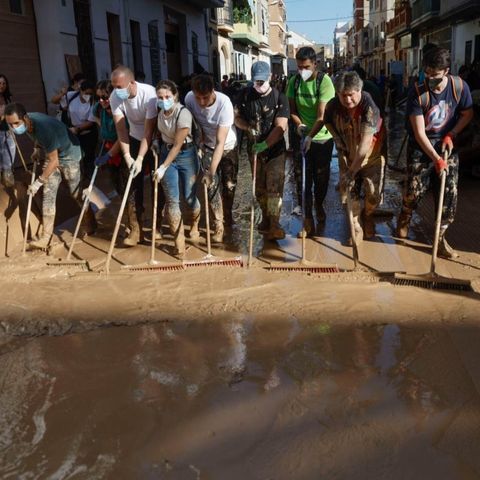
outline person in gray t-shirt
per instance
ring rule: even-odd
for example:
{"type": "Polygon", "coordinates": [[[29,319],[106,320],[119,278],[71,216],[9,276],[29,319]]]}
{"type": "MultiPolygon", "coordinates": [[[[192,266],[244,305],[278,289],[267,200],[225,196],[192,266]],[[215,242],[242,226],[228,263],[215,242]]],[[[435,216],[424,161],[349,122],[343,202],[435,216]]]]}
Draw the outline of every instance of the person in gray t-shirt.
{"type": "Polygon", "coordinates": [[[238,173],[238,153],[236,147],[236,135],[234,127],[234,111],[232,102],[227,96],[220,92],[215,91],[213,78],[209,75],[202,74],[194,77],[192,81],[192,91],[187,94],[185,100],[185,105],[191,112],[202,132],[202,139],[199,151],[204,176],[203,180],[209,188],[210,202],[214,220],[214,232],[212,236],[212,242],[222,242],[224,233],[224,218],[226,227],[231,227],[233,222],[232,215],[232,209],[238,173]],[[219,168],[220,178],[216,175],[219,168]]]}
{"type": "MultiPolygon", "coordinates": [[[[29,195],[35,195],[42,186],[43,188],[43,235],[39,240],[30,242],[30,248],[47,249],[52,239],[56,209],[56,199],[59,185],[63,178],[67,183],[72,196],[81,207],[81,193],[80,188],[81,174],[80,170],[81,152],[78,139],[67,129],[66,125],[54,118],[42,113],[27,113],[24,106],[18,103],[12,103],[5,108],[5,119],[16,135],[26,134],[35,142],[35,147],[43,149],[46,155],[46,160],[42,173],[28,189],[29,195]]],[[[97,226],[93,212],[90,208],[85,217],[84,232],[91,235],[97,226]]],[[[38,151],[34,150],[34,155],[38,155],[38,151]]]]}

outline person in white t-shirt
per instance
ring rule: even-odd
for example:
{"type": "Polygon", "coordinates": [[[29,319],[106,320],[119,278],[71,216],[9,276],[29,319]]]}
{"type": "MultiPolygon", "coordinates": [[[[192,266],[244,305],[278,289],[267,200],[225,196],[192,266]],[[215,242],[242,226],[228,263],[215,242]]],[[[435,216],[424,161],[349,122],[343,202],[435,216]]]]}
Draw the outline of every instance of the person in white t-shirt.
{"type": "MultiPolygon", "coordinates": [[[[127,201],[127,211],[128,227],[130,232],[123,242],[124,246],[134,246],[138,243],[143,241],[143,189],[144,183],[143,172],[147,164],[150,169],[153,161],[149,148],[151,144],[157,116],[157,109],[156,104],[157,100],[155,88],[150,85],[136,82],[133,73],[128,67],[120,66],[111,73],[111,81],[114,89],[110,97],[110,103],[123,157],[125,161],[122,165],[122,174],[126,180],[132,168],[135,176],[127,201]],[[128,120],[128,129],[125,121],[128,120]]],[[[161,232],[161,216],[157,224],[161,232]]],[[[163,201],[159,206],[159,213],[163,208],[163,201]]]]}
{"type": "Polygon", "coordinates": [[[191,214],[191,225],[189,236],[192,241],[198,241],[199,235],[198,225],[200,217],[200,204],[196,194],[196,181],[199,168],[198,159],[192,132],[192,115],[189,110],[179,103],[179,93],[176,84],[169,80],[159,81],[156,88],[158,100],[157,105],[159,109],[157,126],[163,142],[160,151],[160,165],[154,176],[154,180],[160,182],[164,191],[166,199],[166,213],[170,229],[175,241],[175,254],[182,258],[185,252],[185,241],[182,214],[180,206],[182,196],[191,214]]]}
{"type": "Polygon", "coordinates": [[[98,138],[98,133],[96,124],[89,119],[92,111],[95,85],[91,82],[86,80],[81,83],[78,92],[73,91],[69,92],[61,99],[60,104],[63,109],[67,109],[71,132],[78,137],[83,154],[81,166],[82,168],[82,178],[83,188],[87,187],[91,179],[94,169],[94,163],[98,138]]]}
{"type": "Polygon", "coordinates": [[[232,223],[232,209],[238,173],[238,153],[236,147],[236,134],[234,126],[234,112],[233,105],[229,97],[222,93],[214,90],[214,79],[209,75],[203,74],[194,77],[191,84],[192,90],[186,95],[185,104],[192,113],[198,125],[202,131],[202,144],[200,150],[201,162],[204,175],[203,180],[209,188],[210,203],[214,219],[214,232],[212,236],[212,242],[223,242],[224,226],[231,227],[232,223]],[[216,175],[219,168],[220,178],[216,175]]]}

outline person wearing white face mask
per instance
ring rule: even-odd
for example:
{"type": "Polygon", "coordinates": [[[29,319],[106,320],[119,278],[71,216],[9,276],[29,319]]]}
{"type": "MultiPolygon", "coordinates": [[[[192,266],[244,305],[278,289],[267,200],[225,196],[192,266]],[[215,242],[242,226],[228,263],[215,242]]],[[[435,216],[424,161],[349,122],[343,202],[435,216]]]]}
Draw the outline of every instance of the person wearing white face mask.
{"type": "MultiPolygon", "coordinates": [[[[143,172],[146,166],[152,167],[153,159],[149,148],[151,144],[157,116],[157,99],[155,87],[135,81],[133,72],[125,66],[119,66],[111,73],[111,82],[114,88],[110,98],[110,103],[124,161],[121,166],[122,175],[126,181],[131,171],[134,176],[127,202],[127,226],[130,234],[123,240],[123,246],[134,246],[138,243],[143,241],[143,215],[144,209],[143,202],[144,180],[143,172]],[[125,121],[128,120],[128,129],[125,121]]],[[[159,206],[159,213],[163,208],[163,201],[159,206]]],[[[156,225],[161,226],[161,217],[156,225]]]]}
{"type": "Polygon", "coordinates": [[[314,190],[313,194],[315,202],[316,222],[317,234],[324,224],[327,216],[322,205],[327,193],[330,174],[330,166],[333,148],[333,138],[325,127],[323,117],[326,105],[336,94],[330,77],[316,70],[316,54],[312,47],[301,47],[296,54],[296,60],[299,73],[291,78],[287,87],[291,118],[296,129],[297,136],[294,136],[294,150],[297,154],[294,162],[297,187],[298,202],[304,210],[305,222],[304,228],[307,236],[313,235],[315,229],[313,217],[312,185],[314,190]],[[301,181],[302,177],[300,151],[303,150],[306,156],[306,180],[305,205],[301,205],[301,181]]]}
{"type": "Polygon", "coordinates": [[[271,74],[270,67],[266,62],[258,61],[252,65],[252,75],[253,87],[246,87],[241,93],[235,109],[235,126],[250,133],[248,147],[250,159],[253,166],[253,154],[257,154],[256,184],[255,189],[257,199],[262,209],[263,221],[259,229],[266,231],[268,240],[279,240],[285,238],[285,233],[279,222],[281,210],[285,172],[285,160],[286,146],[284,135],[288,125],[288,120],[290,113],[286,96],[270,85],[271,74]]]}
{"type": "Polygon", "coordinates": [[[63,108],[67,108],[68,114],[70,121],[70,131],[79,138],[80,144],[83,154],[81,166],[82,166],[82,178],[83,188],[87,187],[93,174],[98,132],[96,124],[89,119],[92,112],[93,104],[93,96],[95,85],[91,82],[85,79],[80,85],[79,92],[67,92],[64,99],[60,103],[63,108]]]}
{"type": "Polygon", "coordinates": [[[184,224],[180,207],[181,197],[185,199],[186,205],[190,211],[191,221],[189,236],[192,241],[198,241],[199,235],[200,204],[196,195],[196,183],[199,166],[192,130],[193,119],[189,110],[179,103],[179,93],[176,84],[168,80],[159,82],[156,88],[158,100],[157,105],[159,109],[157,126],[162,138],[163,143],[160,150],[160,165],[154,175],[154,181],[160,182],[166,197],[166,213],[170,229],[175,241],[175,254],[182,258],[185,252],[184,224]]]}

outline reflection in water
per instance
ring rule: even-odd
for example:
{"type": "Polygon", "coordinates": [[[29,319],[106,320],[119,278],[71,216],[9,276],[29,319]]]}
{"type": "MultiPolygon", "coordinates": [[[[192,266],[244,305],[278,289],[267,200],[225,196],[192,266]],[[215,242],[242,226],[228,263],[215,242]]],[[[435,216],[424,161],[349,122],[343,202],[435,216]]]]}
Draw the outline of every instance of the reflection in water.
{"type": "Polygon", "coordinates": [[[56,338],[39,338],[0,357],[2,389],[0,393],[0,479],[63,478],[199,478],[203,479],[434,478],[471,479],[480,477],[480,415],[478,394],[471,379],[475,375],[463,361],[469,342],[477,346],[478,336],[439,329],[425,330],[394,325],[343,327],[318,322],[301,323],[295,318],[277,322],[237,317],[221,322],[184,322],[104,330],[56,338]],[[468,339],[459,350],[458,342],[464,337],[468,339]]]}

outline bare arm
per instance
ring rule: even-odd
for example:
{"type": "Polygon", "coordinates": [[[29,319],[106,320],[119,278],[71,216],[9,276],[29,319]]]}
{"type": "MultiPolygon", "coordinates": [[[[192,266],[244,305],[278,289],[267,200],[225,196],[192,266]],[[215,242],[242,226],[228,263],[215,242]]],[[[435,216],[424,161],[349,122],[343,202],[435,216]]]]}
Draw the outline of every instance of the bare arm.
{"type": "Polygon", "coordinates": [[[296,108],[296,104],[295,99],[291,98],[289,98],[289,102],[290,114],[291,118],[295,125],[297,127],[303,123],[299,116],[296,108]]]}
{"type": "Polygon", "coordinates": [[[189,128],[178,128],[175,133],[174,143],[167,156],[165,160],[163,165],[167,168],[175,159],[179,153],[183,144],[189,133],[189,128]]]}
{"type": "Polygon", "coordinates": [[[90,121],[86,121],[75,127],[71,127],[70,130],[70,131],[76,135],[80,133],[81,131],[86,130],[90,130],[93,126],[94,128],[95,123],[90,121]]]}
{"type": "Polygon", "coordinates": [[[324,125],[324,116],[325,110],[327,103],[325,102],[320,102],[318,106],[317,113],[317,118],[308,135],[312,138],[314,138],[323,127],[324,125]]]}
{"type": "Polygon", "coordinates": [[[285,117],[276,117],[274,121],[274,127],[268,136],[265,140],[269,148],[276,144],[279,140],[280,141],[288,127],[288,119],[285,117]]]}
{"type": "Polygon", "coordinates": [[[216,142],[215,148],[213,152],[211,164],[209,169],[212,176],[214,175],[223,156],[225,143],[230,127],[222,126],[217,127],[216,142]]]}
{"type": "Polygon", "coordinates": [[[125,118],[123,115],[114,115],[114,121],[117,133],[119,143],[121,151],[123,155],[130,155],[130,148],[128,132],[126,125],[125,118]]]}
{"type": "MultiPolygon", "coordinates": [[[[349,168],[350,172],[354,175],[359,171],[364,160],[371,149],[374,135],[373,133],[368,133],[364,132],[361,136],[360,142],[353,157],[351,155],[352,162],[349,168]]],[[[353,151],[349,153],[352,155],[353,151]]]]}
{"type": "Polygon", "coordinates": [[[154,118],[145,120],[144,133],[144,137],[142,138],[137,158],[139,156],[144,157],[148,150],[152,142],[153,135],[155,128],[157,119],[155,116],[154,118]]]}
{"type": "Polygon", "coordinates": [[[414,133],[415,139],[421,148],[424,153],[434,161],[439,157],[439,154],[436,152],[428,138],[425,131],[425,126],[424,117],[421,115],[410,115],[410,122],[414,133]]]}
{"type": "Polygon", "coordinates": [[[63,97],[67,94],[67,90],[68,90],[66,86],[62,87],[58,92],[58,93],[53,96],[50,101],[54,104],[59,104],[61,101],[62,97],[63,97]]]}

